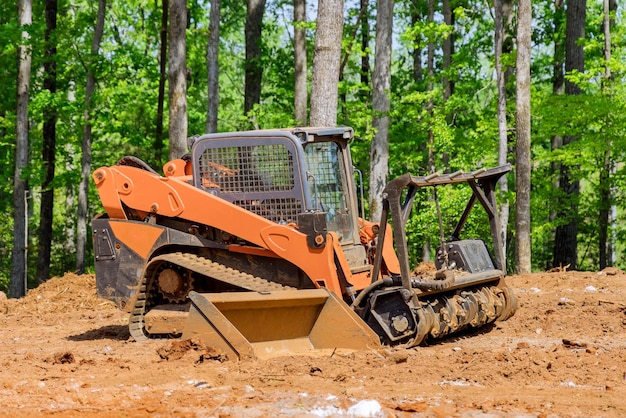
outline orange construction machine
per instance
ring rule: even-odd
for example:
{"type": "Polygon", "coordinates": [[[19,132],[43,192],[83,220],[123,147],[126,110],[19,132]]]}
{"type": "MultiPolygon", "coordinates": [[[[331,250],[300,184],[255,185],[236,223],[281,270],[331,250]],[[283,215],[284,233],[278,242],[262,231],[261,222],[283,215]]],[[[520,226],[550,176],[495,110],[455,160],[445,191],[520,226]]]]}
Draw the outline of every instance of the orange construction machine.
{"type": "Polygon", "coordinates": [[[357,190],[349,148],[353,133],[351,127],[332,128],[300,128],[211,134],[190,138],[190,154],[164,164],[164,177],[137,158],[125,157],[115,166],[98,168],[93,175],[105,212],[92,221],[98,293],[130,313],[129,330],[135,340],[176,337],[200,339],[225,351],[232,358],[250,358],[323,349],[362,349],[382,344],[414,346],[428,340],[511,317],[516,308],[516,299],[505,282],[504,263],[494,191],[499,178],[511,170],[509,166],[421,177],[406,174],[388,183],[383,194],[381,223],[369,222],[359,215],[357,190]],[[450,239],[442,243],[437,252],[436,272],[418,275],[411,273],[405,229],[418,188],[465,182],[474,191],[450,239]],[[461,239],[462,228],[477,200],[486,211],[490,222],[494,258],[481,239],[461,239]]]}

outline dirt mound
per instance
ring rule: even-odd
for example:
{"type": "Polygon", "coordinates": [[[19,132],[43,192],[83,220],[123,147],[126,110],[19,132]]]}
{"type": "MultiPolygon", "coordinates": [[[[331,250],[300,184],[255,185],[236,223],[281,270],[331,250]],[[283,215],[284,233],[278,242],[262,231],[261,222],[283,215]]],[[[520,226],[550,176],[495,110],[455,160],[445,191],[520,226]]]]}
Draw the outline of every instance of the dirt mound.
{"type": "Polygon", "coordinates": [[[41,315],[65,312],[72,310],[82,310],[113,309],[114,305],[98,297],[96,289],[95,278],[93,274],[78,275],[73,273],[67,273],[63,276],[52,278],[34,289],[30,289],[25,297],[18,299],[11,299],[0,302],[4,308],[4,313],[33,313],[41,315]]]}

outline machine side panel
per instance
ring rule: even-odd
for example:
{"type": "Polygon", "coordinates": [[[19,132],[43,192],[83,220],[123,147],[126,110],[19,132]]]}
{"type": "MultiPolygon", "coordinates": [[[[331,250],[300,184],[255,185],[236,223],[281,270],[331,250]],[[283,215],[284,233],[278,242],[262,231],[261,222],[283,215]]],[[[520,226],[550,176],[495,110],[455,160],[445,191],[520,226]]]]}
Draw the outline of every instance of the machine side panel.
{"type": "Polygon", "coordinates": [[[108,218],[95,218],[92,223],[95,257],[96,283],[97,289],[99,295],[116,303],[121,310],[130,310],[134,302],[134,298],[141,282],[143,271],[148,259],[160,248],[167,246],[206,247],[207,243],[192,235],[159,225],[149,225],[143,222],[115,220],[108,218]]]}
{"type": "Polygon", "coordinates": [[[116,303],[121,310],[128,310],[132,305],[127,302],[135,295],[138,288],[141,275],[146,259],[135,252],[124,242],[116,237],[111,226],[111,220],[107,218],[99,218],[92,221],[95,258],[96,283],[98,295],[116,303]]]}
{"type": "Polygon", "coordinates": [[[120,183],[118,188],[121,201],[128,207],[140,212],[160,215],[163,209],[169,216],[170,208],[168,196],[177,196],[177,216],[181,219],[210,226],[246,240],[263,248],[270,250],[301,268],[315,284],[323,281],[329,289],[341,294],[335,265],[332,244],[321,248],[310,248],[307,243],[307,236],[289,226],[280,225],[217,197],[175,177],[165,178],[135,167],[121,166],[108,168],[108,175],[97,187],[103,187],[108,182],[120,183]],[[147,194],[145,190],[162,190],[167,187],[172,192],[147,194]]]}

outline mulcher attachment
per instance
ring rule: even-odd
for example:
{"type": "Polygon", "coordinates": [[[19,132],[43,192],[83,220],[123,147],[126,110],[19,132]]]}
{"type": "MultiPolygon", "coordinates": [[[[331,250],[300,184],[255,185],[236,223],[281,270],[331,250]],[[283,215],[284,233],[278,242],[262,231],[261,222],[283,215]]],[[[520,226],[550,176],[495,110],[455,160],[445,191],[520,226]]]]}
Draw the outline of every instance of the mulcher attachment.
{"type": "MultiPolygon", "coordinates": [[[[509,164],[490,169],[481,169],[470,173],[458,172],[441,175],[437,173],[422,177],[406,174],[389,182],[383,191],[382,214],[379,230],[386,230],[389,216],[393,224],[393,243],[398,256],[400,273],[388,278],[379,279],[361,292],[353,303],[353,307],[370,326],[380,335],[383,343],[414,346],[430,338],[439,338],[467,328],[477,328],[496,321],[510,318],[517,308],[516,298],[505,282],[505,262],[496,201],[495,188],[500,178],[511,170],[509,164]],[[409,267],[409,259],[406,226],[417,190],[424,187],[432,187],[436,204],[440,230],[441,245],[437,254],[438,277],[433,278],[413,277],[409,267]],[[473,192],[449,240],[445,241],[442,220],[436,193],[437,186],[467,182],[473,192]],[[493,260],[484,242],[480,240],[460,240],[461,232],[475,203],[480,203],[489,219],[494,255],[493,260]]],[[[381,268],[385,234],[379,234],[372,276],[378,279],[381,268]]]]}

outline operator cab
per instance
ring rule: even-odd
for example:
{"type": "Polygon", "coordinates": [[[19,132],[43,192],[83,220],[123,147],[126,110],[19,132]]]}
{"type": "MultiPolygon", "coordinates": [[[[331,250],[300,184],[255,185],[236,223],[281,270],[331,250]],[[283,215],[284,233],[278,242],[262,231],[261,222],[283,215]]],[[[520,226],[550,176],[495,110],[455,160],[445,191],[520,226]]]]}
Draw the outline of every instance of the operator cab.
{"type": "Polygon", "coordinates": [[[353,137],[353,129],[346,127],[334,128],[303,128],[208,134],[194,139],[192,145],[193,182],[195,186],[279,224],[297,223],[298,216],[303,213],[325,213],[327,231],[335,232],[353,271],[362,271],[369,266],[364,248],[360,244],[358,225],[356,191],[352,174],[352,164],[348,144],[353,137]]]}
{"type": "Polygon", "coordinates": [[[306,178],[311,198],[312,209],[326,213],[327,230],[336,233],[349,265],[353,273],[370,270],[371,266],[367,259],[366,251],[360,242],[358,227],[358,212],[356,187],[354,183],[353,168],[349,147],[349,143],[353,137],[352,128],[340,127],[311,132],[307,134],[308,139],[304,144],[304,149],[306,164],[306,178]]]}
{"type": "Polygon", "coordinates": [[[305,158],[307,165],[307,180],[311,197],[312,209],[317,211],[326,212],[327,229],[336,233],[340,242],[353,242],[355,230],[355,220],[349,202],[350,195],[342,149],[336,142],[320,142],[305,145],[305,158]]]}

